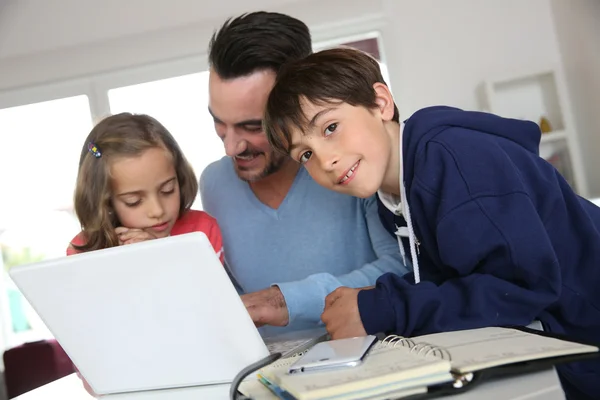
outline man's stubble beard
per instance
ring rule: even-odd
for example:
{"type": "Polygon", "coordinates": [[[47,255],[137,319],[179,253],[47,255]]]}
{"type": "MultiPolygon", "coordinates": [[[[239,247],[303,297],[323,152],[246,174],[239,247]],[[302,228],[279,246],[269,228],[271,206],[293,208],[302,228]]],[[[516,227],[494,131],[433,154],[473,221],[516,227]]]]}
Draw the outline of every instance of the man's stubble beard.
{"type": "Polygon", "coordinates": [[[245,182],[250,183],[258,181],[265,178],[281,169],[285,162],[287,157],[284,155],[279,154],[275,151],[271,151],[267,164],[263,170],[255,175],[251,176],[242,176],[243,171],[238,170],[236,166],[236,169],[235,169],[239,179],[245,182]]]}

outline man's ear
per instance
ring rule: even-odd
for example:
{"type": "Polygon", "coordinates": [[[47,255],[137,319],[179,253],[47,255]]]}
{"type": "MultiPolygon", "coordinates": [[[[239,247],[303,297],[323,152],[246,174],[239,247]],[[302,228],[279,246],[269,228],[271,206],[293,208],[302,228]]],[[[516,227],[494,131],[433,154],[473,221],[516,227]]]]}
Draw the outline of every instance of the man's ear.
{"type": "Polygon", "coordinates": [[[395,106],[393,97],[390,90],[387,85],[378,82],[373,85],[373,87],[376,96],[375,101],[380,112],[384,121],[390,121],[393,119],[395,106]]]}

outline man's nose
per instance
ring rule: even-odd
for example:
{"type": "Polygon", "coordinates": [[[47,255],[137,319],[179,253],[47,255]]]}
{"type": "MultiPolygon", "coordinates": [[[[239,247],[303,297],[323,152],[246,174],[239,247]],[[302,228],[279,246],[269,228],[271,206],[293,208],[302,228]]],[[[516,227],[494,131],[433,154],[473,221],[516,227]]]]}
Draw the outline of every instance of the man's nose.
{"type": "Polygon", "coordinates": [[[228,132],[224,140],[225,152],[227,156],[234,157],[245,151],[246,147],[245,141],[233,132],[228,132]]]}

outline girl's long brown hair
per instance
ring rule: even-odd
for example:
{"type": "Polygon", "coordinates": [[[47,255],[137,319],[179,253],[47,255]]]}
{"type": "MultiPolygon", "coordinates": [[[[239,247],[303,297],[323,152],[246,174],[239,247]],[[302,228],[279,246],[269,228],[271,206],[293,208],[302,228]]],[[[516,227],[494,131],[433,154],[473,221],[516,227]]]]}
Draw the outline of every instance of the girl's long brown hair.
{"type": "Polygon", "coordinates": [[[76,249],[84,252],[116,246],[119,244],[115,229],[119,224],[118,218],[114,212],[111,201],[110,161],[116,158],[138,156],[147,149],[158,147],[166,149],[172,156],[180,188],[180,217],[191,208],[198,191],[198,184],[194,172],[174,138],[164,126],[151,116],[122,113],[108,117],[97,124],[92,130],[86,139],[81,152],[78,175],[74,197],[75,211],[80,222],[85,241],[83,245],[70,244],[76,249]],[[102,155],[98,158],[87,149],[91,142],[102,155]]]}

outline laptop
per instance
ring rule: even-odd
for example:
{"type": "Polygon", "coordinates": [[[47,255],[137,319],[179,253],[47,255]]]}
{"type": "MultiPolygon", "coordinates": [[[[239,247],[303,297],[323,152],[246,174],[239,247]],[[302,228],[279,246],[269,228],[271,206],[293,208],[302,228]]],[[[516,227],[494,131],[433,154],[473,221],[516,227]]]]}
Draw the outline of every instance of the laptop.
{"type": "MultiPolygon", "coordinates": [[[[267,345],[260,335],[208,239],[202,232],[197,232],[70,256],[12,268],[9,275],[96,393],[102,395],[230,383],[240,370],[270,354],[267,345]]],[[[300,351],[323,339],[303,335],[287,340],[288,346],[272,339],[270,344],[279,350],[300,351]]]]}

